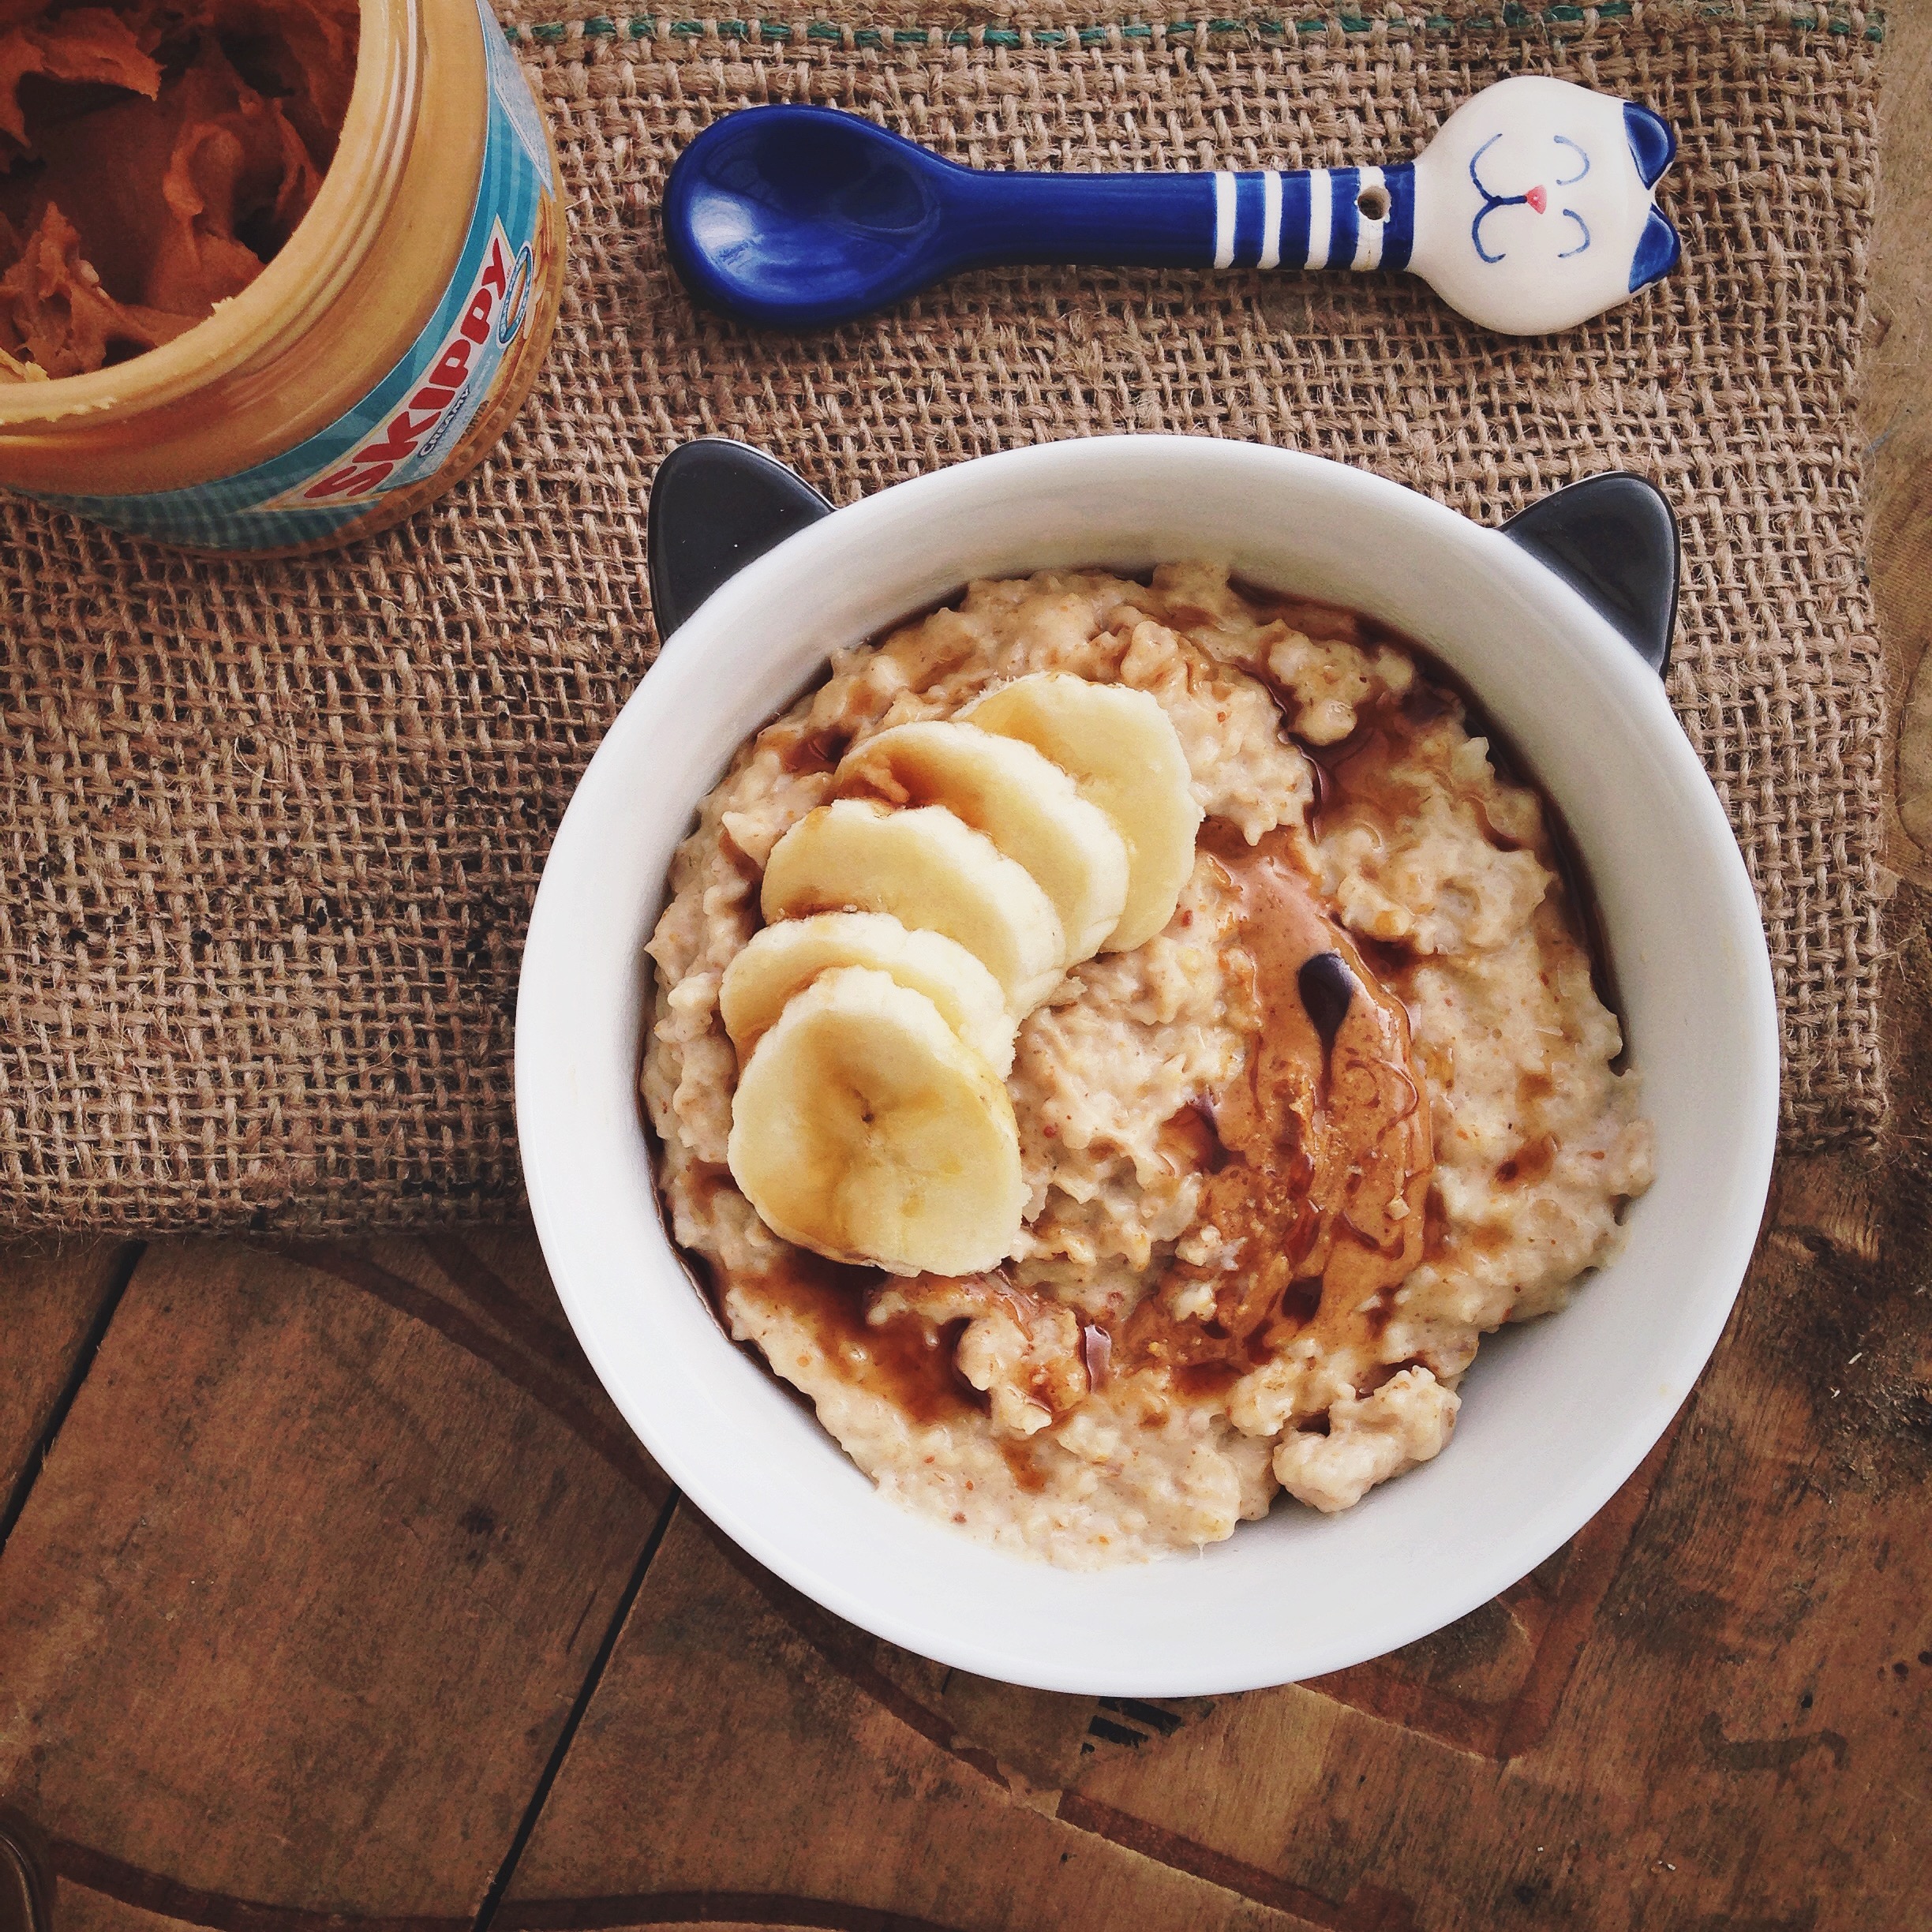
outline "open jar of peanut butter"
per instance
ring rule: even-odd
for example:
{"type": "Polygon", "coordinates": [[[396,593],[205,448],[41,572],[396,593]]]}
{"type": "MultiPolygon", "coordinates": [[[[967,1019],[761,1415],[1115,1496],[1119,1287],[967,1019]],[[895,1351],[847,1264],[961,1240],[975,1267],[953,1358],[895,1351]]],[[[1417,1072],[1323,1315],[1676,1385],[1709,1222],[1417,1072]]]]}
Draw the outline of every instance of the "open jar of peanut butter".
{"type": "Polygon", "coordinates": [[[555,324],[564,275],[564,226],[554,156],[541,111],[487,6],[470,0],[0,0],[0,483],[129,533],[208,552],[283,552],[324,548],[393,524],[457,481],[489,452],[530,389],[555,324]]]}

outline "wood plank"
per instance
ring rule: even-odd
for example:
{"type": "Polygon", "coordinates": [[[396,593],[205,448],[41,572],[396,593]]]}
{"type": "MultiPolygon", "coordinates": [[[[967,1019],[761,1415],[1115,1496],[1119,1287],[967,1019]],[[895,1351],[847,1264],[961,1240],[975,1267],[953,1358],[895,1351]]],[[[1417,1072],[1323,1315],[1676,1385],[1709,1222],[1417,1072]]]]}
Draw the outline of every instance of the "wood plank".
{"type": "Polygon", "coordinates": [[[24,1242],[0,1246],[0,1541],[36,1474],[42,1444],[93,1338],[97,1322],[125,1281],[139,1245],[106,1240],[70,1243],[24,1242]]]}
{"type": "MultiPolygon", "coordinates": [[[[682,1503],[494,1923],[498,1930],[739,1921],[757,1925],[868,1927],[1132,1925],[1137,1930],[1293,1926],[1293,1917],[1065,1826],[1028,1804],[1024,1783],[1003,1783],[991,1755],[964,1739],[942,1695],[930,1707],[898,1688],[863,1638],[758,1571],[682,1503]]],[[[916,1676],[932,1668],[899,1659],[916,1676]]]]}
{"type": "Polygon", "coordinates": [[[419,1236],[352,1242],[279,1242],[268,1250],[350,1282],[429,1321],[511,1379],[638,1487],[655,1494],[665,1494],[664,1481],[598,1381],[575,1337],[552,1287],[533,1229],[524,1227],[432,1231],[419,1236]]]}
{"type": "Polygon", "coordinates": [[[175,1932],[182,1922],[164,1914],[147,1911],[101,1893],[64,1884],[54,1906],[58,1932],[175,1932]]]}
{"type": "Polygon", "coordinates": [[[564,1378],[421,1254],[326,1268],[235,1245],[182,1241],[147,1250],[0,1562],[0,1784],[54,1840],[62,1920],[128,1926],[127,1911],[208,1925],[314,1924],[316,1913],[470,1924],[504,1856],[668,1496],[661,1477],[634,1446],[613,1457],[567,1411],[564,1378]]]}

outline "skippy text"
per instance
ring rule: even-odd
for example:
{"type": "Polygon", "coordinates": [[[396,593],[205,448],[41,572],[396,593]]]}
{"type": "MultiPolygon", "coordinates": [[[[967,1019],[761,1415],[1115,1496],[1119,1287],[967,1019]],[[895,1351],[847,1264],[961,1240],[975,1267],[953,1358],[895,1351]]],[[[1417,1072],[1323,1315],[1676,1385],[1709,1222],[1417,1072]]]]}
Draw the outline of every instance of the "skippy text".
{"type": "Polygon", "coordinates": [[[479,363],[495,364],[501,357],[489,354],[493,335],[499,351],[513,339],[525,317],[532,277],[531,252],[527,247],[513,254],[500,224],[495,228],[468,303],[430,365],[424,380],[376,432],[343,462],[301,489],[294,500],[310,505],[346,502],[374,495],[427,444],[433,450],[447,426],[459,426],[474,412],[479,363]]]}

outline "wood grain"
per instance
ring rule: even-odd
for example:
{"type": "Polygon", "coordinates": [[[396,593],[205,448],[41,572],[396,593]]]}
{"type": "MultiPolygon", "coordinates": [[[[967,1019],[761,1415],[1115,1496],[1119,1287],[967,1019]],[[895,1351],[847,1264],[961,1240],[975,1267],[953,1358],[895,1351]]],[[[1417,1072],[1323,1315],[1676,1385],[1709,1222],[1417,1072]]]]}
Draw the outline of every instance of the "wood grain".
{"type": "MultiPolygon", "coordinates": [[[[701,1921],[718,1909],[759,1924],[861,1926],[883,1914],[898,1922],[958,1929],[1010,1924],[1220,1928],[1281,1925],[1281,1914],[1064,1825],[1017,1797],[992,1754],[966,1736],[930,1666],[904,1657],[880,1662],[876,1646],[806,1603],[724,1544],[683,1504],[587,1714],[497,1920],[498,1926],[573,1928],[701,1921]]],[[[1038,1694],[993,1694],[998,1731],[1018,1727],[1035,1739],[1038,1694]]]]}
{"type": "MultiPolygon", "coordinates": [[[[1924,1481],[1932,1468],[1932,1346],[1919,1274],[1932,1184],[1910,1159],[1788,1165],[1741,1316],[1679,1429],[1614,1505],[1531,1579],[1427,1643],[1319,1685],[1222,1700],[1069,1699],[986,1683],[874,1642],[779,1586],[683,1508],[648,1573],[492,1921],[504,1929],[736,1923],[839,1927],[1314,1925],[1364,1932],[1469,1926],[1901,1926],[1923,1905],[1932,1647],[1924,1481]]],[[[190,1923],[252,1932],[462,1932],[511,1840],[665,1491],[625,1476],[596,1439],[608,1423],[523,1234],[279,1254],[185,1245],[154,1251],[138,1272],[0,1569],[0,1788],[26,1800],[58,1836],[63,1923],[119,1932],[190,1923]],[[594,1605],[564,1590],[595,1577],[594,1605]]],[[[1914,996],[1932,996],[1932,949],[1905,958],[1914,996]]]]}
{"type": "MultiPolygon", "coordinates": [[[[64,1913],[80,1893],[199,1923],[251,1924],[250,1909],[470,1923],[511,1843],[557,1736],[667,1499],[662,1481],[633,1446],[622,1469],[546,1397],[555,1394],[492,1316],[421,1256],[372,1250],[349,1269],[220,1244],[152,1247],[143,1258],[0,1561],[0,1787],[55,1840],[64,1913]]],[[[514,1286],[492,1271],[508,1309],[523,1305],[514,1286]]]]}

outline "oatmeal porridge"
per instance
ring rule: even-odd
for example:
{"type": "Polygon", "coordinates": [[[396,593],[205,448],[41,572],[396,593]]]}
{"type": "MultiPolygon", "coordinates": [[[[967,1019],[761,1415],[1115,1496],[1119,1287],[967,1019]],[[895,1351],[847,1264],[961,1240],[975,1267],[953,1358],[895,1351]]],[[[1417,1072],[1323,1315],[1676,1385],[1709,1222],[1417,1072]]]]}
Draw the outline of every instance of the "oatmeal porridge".
{"type": "Polygon", "coordinates": [[[651,952],[657,986],[642,1078],[673,1237],[703,1273],[728,1330],[811,1401],[823,1425],[886,1496],[997,1545],[1077,1567],[1144,1559],[1225,1538],[1278,1498],[1333,1512],[1444,1448],[1481,1335],[1555,1310],[1619,1245],[1621,1210],[1650,1183],[1653,1141],[1544,806],[1495,751],[1459,695],[1411,650],[1352,613],[1250,592],[1206,564],[1173,564],[1144,583],[1075,572],[972,585],[960,603],[834,657],[828,680],[746,744],[677,854],[651,952]]]}

